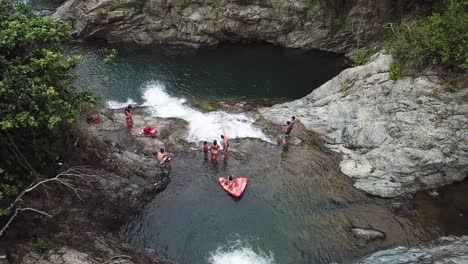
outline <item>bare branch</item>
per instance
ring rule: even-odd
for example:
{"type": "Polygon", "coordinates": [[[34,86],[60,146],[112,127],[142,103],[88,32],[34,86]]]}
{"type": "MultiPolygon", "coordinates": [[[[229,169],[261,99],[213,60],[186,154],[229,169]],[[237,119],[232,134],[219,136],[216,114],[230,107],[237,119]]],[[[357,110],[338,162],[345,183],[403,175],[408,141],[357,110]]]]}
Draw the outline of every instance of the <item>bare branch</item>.
{"type": "MultiPolygon", "coordinates": [[[[61,173],[52,178],[46,179],[37,179],[32,182],[26,189],[22,191],[10,205],[6,210],[12,210],[16,205],[20,200],[21,202],[23,196],[39,187],[43,186],[49,188],[51,188],[46,184],[53,182],[63,185],[68,188],[72,190],[79,199],[82,200],[81,195],[84,191],[84,190],[77,188],[73,183],[73,179],[83,180],[86,182],[90,182],[96,179],[96,175],[87,173],[87,169],[91,167],[87,166],[79,166],[77,167],[73,167],[68,170],[61,173]]],[[[0,231],[0,237],[3,235],[4,231],[8,228],[11,223],[17,216],[20,211],[30,211],[41,214],[48,217],[54,216],[45,212],[34,208],[28,207],[25,208],[17,207],[14,211],[13,215],[10,218],[0,231]]]]}
{"type": "Polygon", "coordinates": [[[11,223],[17,216],[19,211],[31,211],[44,215],[48,217],[50,217],[54,216],[47,213],[34,208],[16,208],[13,215],[10,218],[4,226],[0,231],[0,237],[3,235],[4,231],[8,228],[11,223]]]}
{"type": "Polygon", "coordinates": [[[80,192],[84,191],[75,187],[69,178],[74,178],[86,181],[86,182],[90,182],[95,179],[96,175],[86,173],[86,169],[91,168],[87,166],[76,166],[78,167],[73,167],[66,171],[60,173],[56,176],[52,178],[46,179],[39,179],[34,181],[22,192],[18,196],[10,205],[8,208],[10,211],[20,199],[26,194],[43,185],[46,186],[47,183],[55,182],[61,184],[74,191],[77,197],[81,200],[80,192]]]}
{"type": "Polygon", "coordinates": [[[405,25],[407,27],[410,38],[414,41],[414,39],[412,35],[411,30],[408,24],[404,23],[402,24],[405,25]]]}
{"type": "Polygon", "coordinates": [[[394,23],[389,23],[385,25],[385,26],[389,25],[391,29],[394,34],[394,35],[398,35],[397,34],[394,29],[393,24],[394,23]]]}

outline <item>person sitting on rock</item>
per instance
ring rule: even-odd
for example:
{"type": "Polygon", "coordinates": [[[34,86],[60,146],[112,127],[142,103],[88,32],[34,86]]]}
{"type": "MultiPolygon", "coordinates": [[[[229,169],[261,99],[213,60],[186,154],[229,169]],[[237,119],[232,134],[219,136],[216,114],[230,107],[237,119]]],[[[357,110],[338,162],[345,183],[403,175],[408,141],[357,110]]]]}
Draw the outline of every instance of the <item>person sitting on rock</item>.
{"type": "Polygon", "coordinates": [[[164,165],[170,162],[171,158],[170,158],[168,153],[167,152],[166,153],[164,148],[161,148],[159,152],[158,151],[156,157],[160,164],[160,165],[164,165]]]}
{"type": "Polygon", "coordinates": [[[219,150],[220,146],[217,144],[217,140],[214,140],[212,146],[210,147],[211,159],[212,160],[216,161],[218,160],[219,150]]]}

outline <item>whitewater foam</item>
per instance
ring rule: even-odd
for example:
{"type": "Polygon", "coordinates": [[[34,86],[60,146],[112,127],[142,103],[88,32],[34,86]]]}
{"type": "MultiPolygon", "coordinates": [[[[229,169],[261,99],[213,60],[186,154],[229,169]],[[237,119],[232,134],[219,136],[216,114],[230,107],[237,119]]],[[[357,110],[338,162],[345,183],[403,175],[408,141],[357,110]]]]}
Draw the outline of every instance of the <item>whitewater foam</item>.
{"type": "Polygon", "coordinates": [[[255,252],[249,244],[248,242],[239,239],[230,241],[225,245],[218,246],[218,248],[214,251],[209,253],[208,262],[211,264],[272,264],[276,263],[276,262],[272,253],[267,254],[260,250],[256,250],[259,252],[255,252]]]}
{"type": "Polygon", "coordinates": [[[128,97],[126,102],[111,101],[107,101],[106,106],[107,104],[107,108],[112,109],[119,109],[127,107],[129,105],[133,105],[137,104],[131,99],[129,98],[128,97]]]}
{"type": "Polygon", "coordinates": [[[267,136],[262,132],[260,128],[254,126],[254,119],[244,114],[233,114],[220,111],[216,111],[204,113],[187,105],[186,99],[177,98],[169,95],[162,84],[157,82],[151,82],[146,85],[146,89],[143,94],[144,106],[148,106],[151,115],[164,118],[177,118],[185,120],[189,123],[189,131],[187,140],[191,142],[210,141],[217,139],[219,142],[223,127],[229,138],[245,138],[247,137],[260,139],[264,141],[271,142],[267,136]]]}

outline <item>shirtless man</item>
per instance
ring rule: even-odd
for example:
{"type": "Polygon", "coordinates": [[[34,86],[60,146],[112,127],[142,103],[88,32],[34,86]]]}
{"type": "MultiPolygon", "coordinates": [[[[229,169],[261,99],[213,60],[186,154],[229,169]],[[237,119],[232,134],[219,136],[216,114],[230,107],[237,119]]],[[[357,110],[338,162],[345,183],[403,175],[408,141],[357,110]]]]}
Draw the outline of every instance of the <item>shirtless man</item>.
{"type": "Polygon", "coordinates": [[[169,155],[165,150],[164,148],[161,148],[159,152],[158,151],[156,157],[160,164],[161,165],[168,164],[171,159],[169,156],[169,155]]]}
{"type": "Polygon", "coordinates": [[[292,131],[293,127],[294,126],[292,126],[290,121],[287,121],[286,124],[284,136],[284,142],[285,144],[288,143],[291,131],[292,131]]]}
{"type": "Polygon", "coordinates": [[[218,160],[219,150],[220,146],[217,144],[217,140],[214,140],[212,145],[210,146],[211,160],[215,160],[216,161],[218,160]]]}
{"type": "Polygon", "coordinates": [[[221,135],[221,139],[223,140],[223,148],[224,158],[227,158],[228,154],[229,145],[229,141],[227,136],[223,128],[223,135],[221,135]]]}

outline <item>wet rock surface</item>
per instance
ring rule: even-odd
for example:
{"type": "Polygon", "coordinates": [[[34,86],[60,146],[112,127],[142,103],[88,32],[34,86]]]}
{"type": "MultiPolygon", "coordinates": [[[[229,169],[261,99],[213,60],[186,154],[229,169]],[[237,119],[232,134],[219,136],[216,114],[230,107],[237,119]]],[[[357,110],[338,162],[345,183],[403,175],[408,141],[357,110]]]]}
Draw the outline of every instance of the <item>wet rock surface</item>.
{"type": "Polygon", "coordinates": [[[400,6],[388,1],[380,1],[376,3],[363,0],[353,1],[293,1],[279,0],[263,1],[218,0],[202,1],[161,0],[95,1],[69,0],[56,11],[54,17],[69,21],[80,38],[93,38],[104,39],[110,43],[137,43],[141,45],[156,44],[170,44],[197,47],[201,45],[214,45],[224,42],[242,42],[263,41],[293,48],[319,49],[345,53],[354,49],[356,45],[356,35],[351,32],[357,32],[361,43],[370,42],[382,29],[383,23],[396,14],[404,9],[405,2],[400,6]]]}
{"type": "Polygon", "coordinates": [[[379,251],[365,258],[354,263],[371,264],[380,264],[378,263],[392,264],[441,263],[468,263],[468,236],[458,237],[452,237],[443,237],[428,244],[410,248],[404,247],[400,247],[379,251]]]}
{"type": "Polygon", "coordinates": [[[369,241],[380,239],[384,239],[385,238],[385,234],[379,231],[370,229],[354,228],[351,231],[356,238],[359,239],[363,240],[368,242],[369,241]]]}
{"type": "Polygon", "coordinates": [[[328,137],[332,148],[344,154],[340,165],[342,172],[355,180],[354,186],[371,194],[383,197],[394,197],[407,193],[430,189],[463,180],[468,172],[468,104],[460,98],[458,94],[445,92],[442,80],[434,75],[427,75],[414,78],[408,76],[394,82],[390,77],[389,68],[393,61],[390,55],[379,53],[366,65],[345,70],[304,98],[294,101],[259,110],[263,117],[277,124],[281,124],[293,115],[297,116],[302,124],[308,129],[316,131],[328,137]]]}

